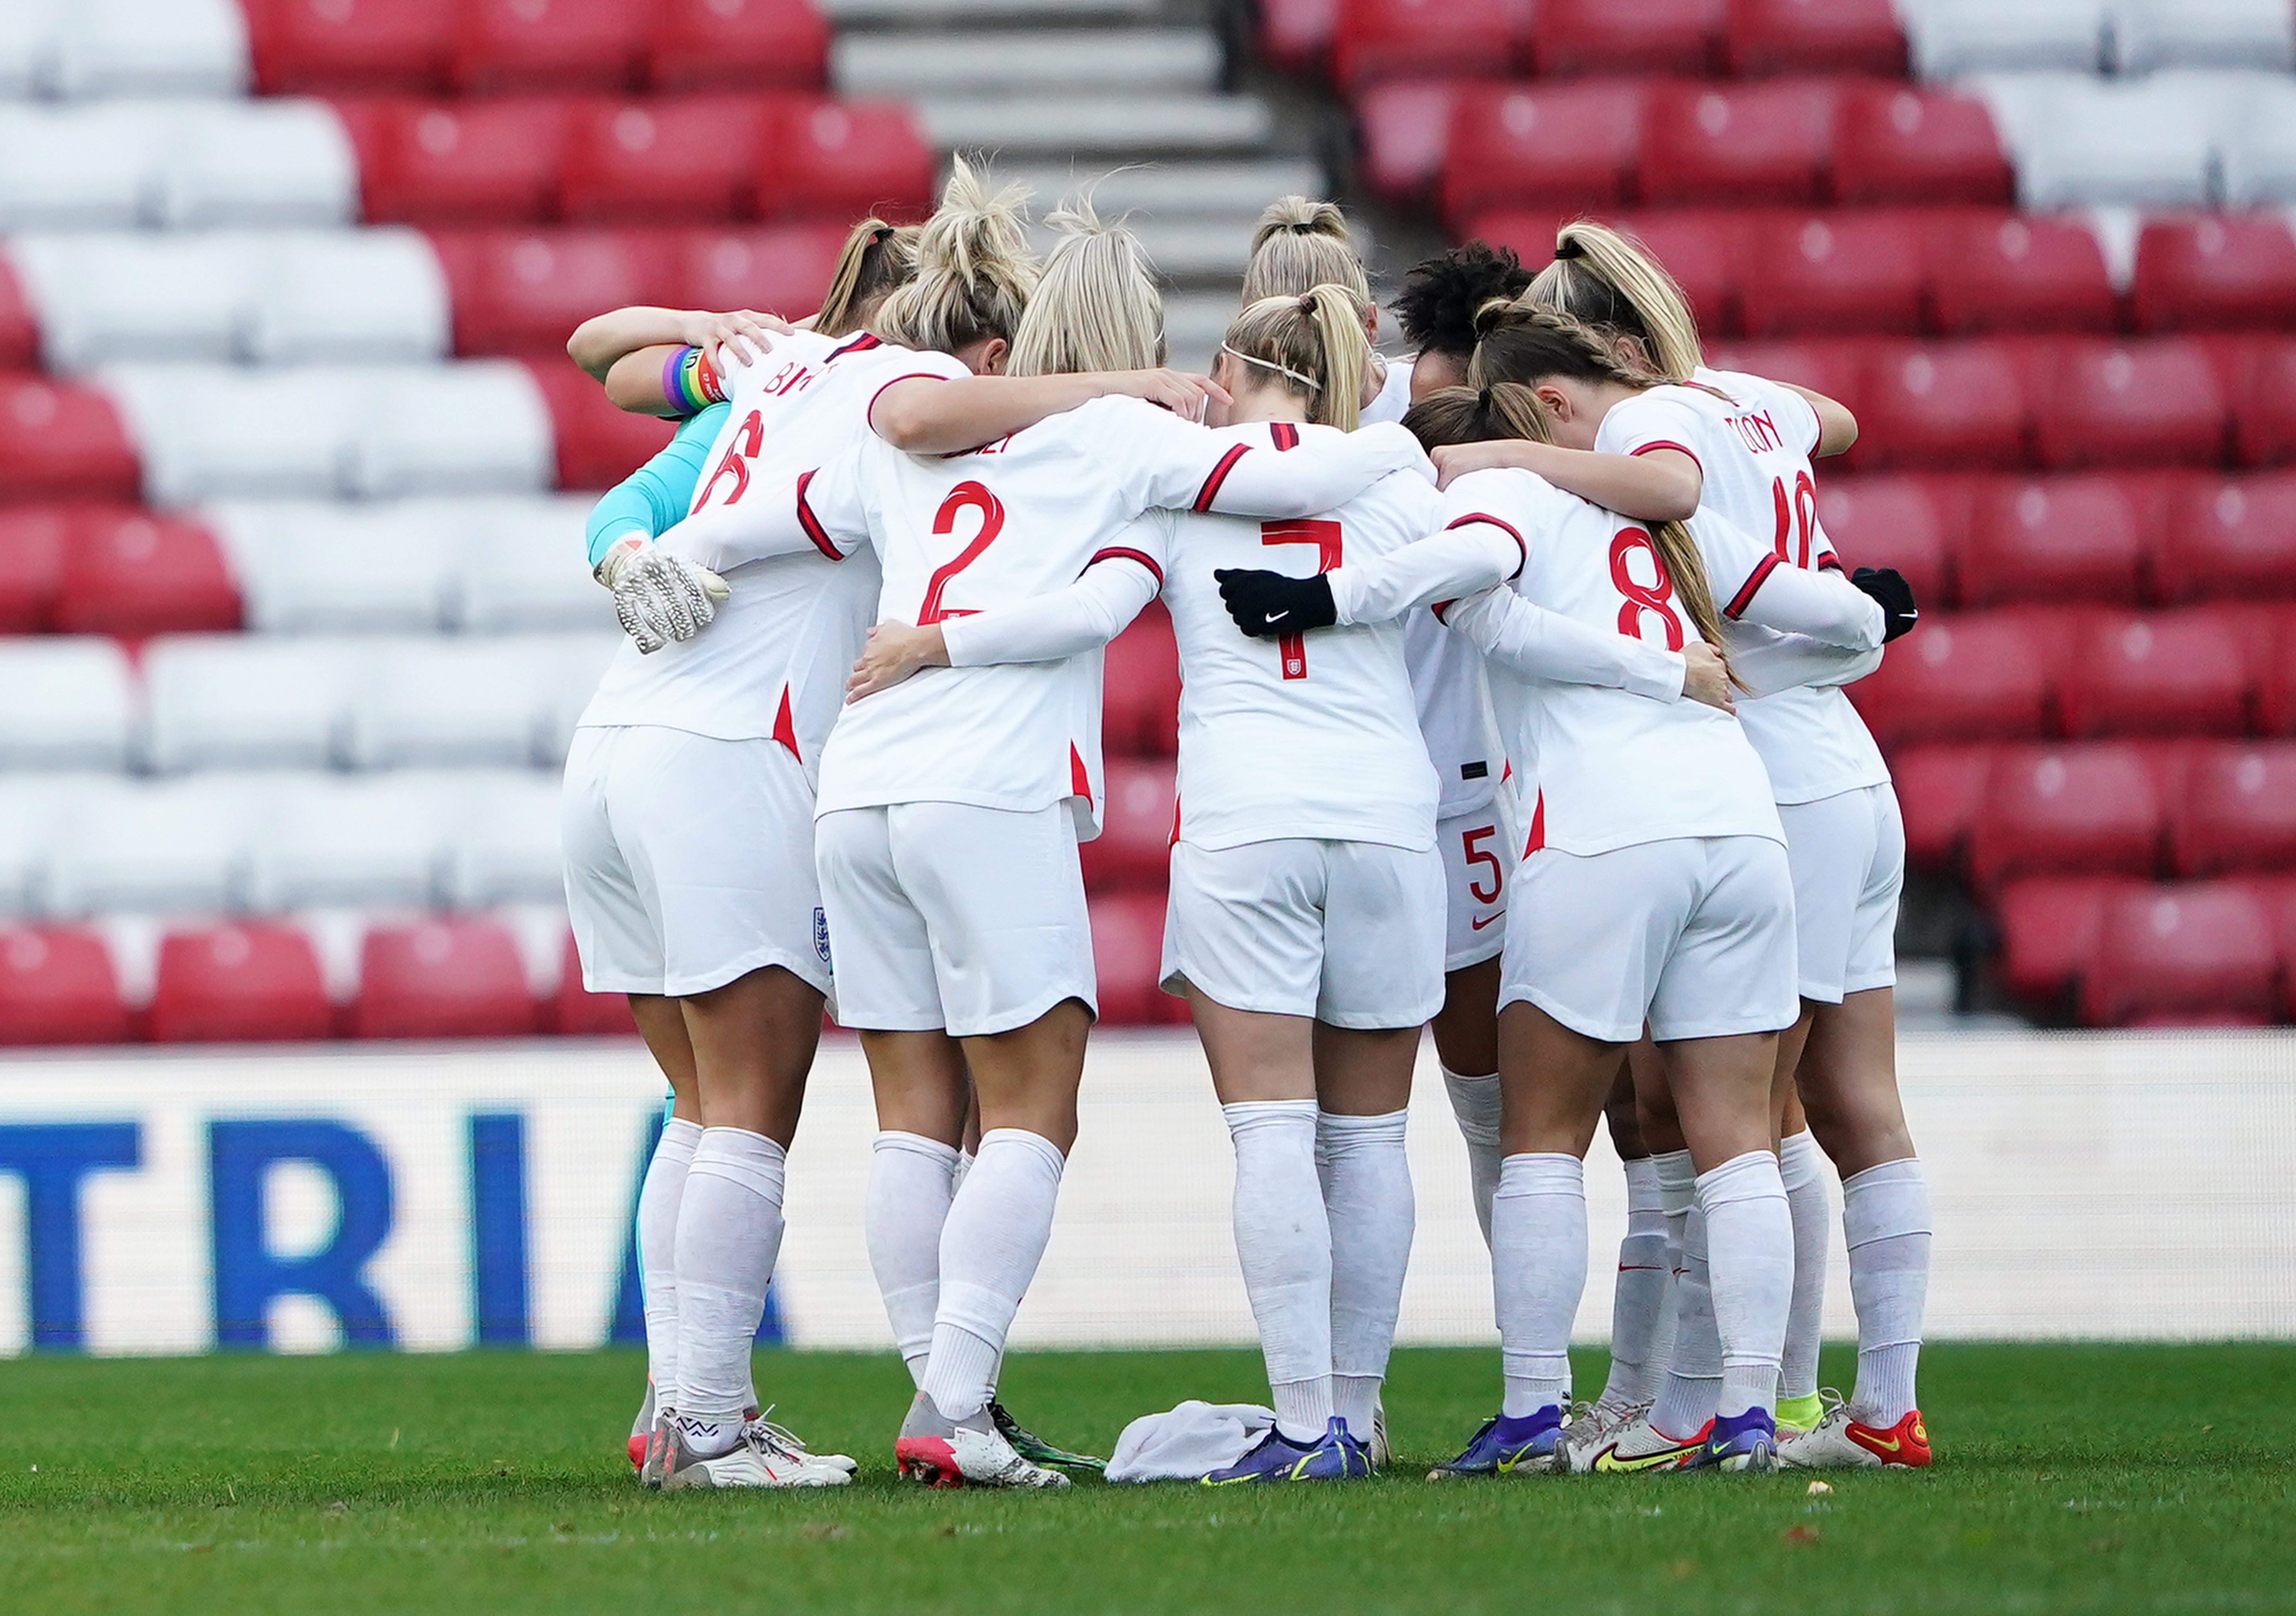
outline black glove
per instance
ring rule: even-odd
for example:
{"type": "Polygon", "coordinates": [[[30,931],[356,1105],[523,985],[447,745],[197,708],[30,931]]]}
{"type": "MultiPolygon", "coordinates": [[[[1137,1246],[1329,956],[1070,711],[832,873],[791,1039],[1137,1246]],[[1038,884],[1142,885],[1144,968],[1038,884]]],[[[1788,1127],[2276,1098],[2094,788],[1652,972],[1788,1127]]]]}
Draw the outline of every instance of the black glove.
{"type": "Polygon", "coordinates": [[[1895,568],[1858,567],[1849,577],[1850,583],[1882,606],[1885,619],[1884,643],[1892,641],[1910,631],[1918,622],[1919,613],[1910,585],[1895,568]]]}
{"type": "Polygon", "coordinates": [[[1267,570],[1221,569],[1214,571],[1225,605],[1241,630],[1247,636],[1267,638],[1282,637],[1334,625],[1336,611],[1328,578],[1319,575],[1301,579],[1267,570]]]}

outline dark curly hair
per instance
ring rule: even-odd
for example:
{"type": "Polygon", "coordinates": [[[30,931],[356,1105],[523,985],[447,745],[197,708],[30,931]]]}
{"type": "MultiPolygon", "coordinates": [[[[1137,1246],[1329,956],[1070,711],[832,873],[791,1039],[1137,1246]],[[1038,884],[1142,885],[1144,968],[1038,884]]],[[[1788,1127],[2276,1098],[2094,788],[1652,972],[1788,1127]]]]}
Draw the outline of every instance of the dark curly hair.
{"type": "Polygon", "coordinates": [[[1415,350],[1449,354],[1464,361],[1474,349],[1477,339],[1474,321],[1477,310],[1488,300],[1519,297],[1533,279],[1513,250],[1473,240],[1419,264],[1409,272],[1391,307],[1406,338],[1415,350]]]}

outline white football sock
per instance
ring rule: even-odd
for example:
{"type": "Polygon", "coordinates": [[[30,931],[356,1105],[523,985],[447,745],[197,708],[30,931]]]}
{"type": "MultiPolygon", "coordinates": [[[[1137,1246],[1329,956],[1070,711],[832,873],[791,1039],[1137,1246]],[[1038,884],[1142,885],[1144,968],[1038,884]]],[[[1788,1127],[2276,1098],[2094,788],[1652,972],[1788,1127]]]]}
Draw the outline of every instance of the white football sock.
{"type": "Polygon", "coordinates": [[[1500,1174],[1500,1145],[1501,1092],[1498,1074],[1464,1075],[1443,1067],[1442,1073],[1457,1125],[1467,1146],[1471,1196],[1488,1248],[1492,1241],[1492,1205],[1500,1174]]]}
{"type": "Polygon", "coordinates": [[[999,1364],[1011,1324],[1049,1240],[1064,1162],[1061,1150],[1041,1136],[1016,1128],[986,1131],[969,1172],[951,1203],[941,1235],[939,1302],[935,1319],[931,1358],[921,1387],[946,1419],[961,1422],[980,1414],[993,1395],[999,1364]]]}
{"type": "Polygon", "coordinates": [[[1316,1156],[1332,1245],[1331,1317],[1334,1412],[1357,1438],[1368,1440],[1397,1325],[1415,1224],[1415,1204],[1406,1146],[1407,1111],[1373,1116],[1317,1114],[1316,1156]]]}
{"type": "Polygon", "coordinates": [[[1787,1322],[1794,1286],[1792,1221],[1775,1153],[1764,1148],[1742,1154],[1700,1176],[1696,1185],[1706,1229],[1713,1314],[1721,1342],[1723,1378],[1716,1415],[1733,1417],[1751,1408],[1774,1409],[1787,1322]]]}
{"type": "Polygon", "coordinates": [[[703,1131],[699,1123],[673,1117],[665,1122],[643,1179],[637,1202],[636,1235],[650,1377],[655,1389],[657,1406],[669,1406],[677,1384],[678,1310],[676,1276],[676,1237],[680,1202],[688,1169],[703,1131]]]}
{"type": "Polygon", "coordinates": [[[1567,1401],[1570,1382],[1568,1344],[1587,1274],[1587,1224],[1582,1162],[1577,1156],[1558,1153],[1526,1153],[1504,1157],[1493,1206],[1494,1287],[1505,1379],[1503,1415],[1518,1418],[1567,1401]]]}
{"type": "Polygon", "coordinates": [[[1652,1399],[1664,1359],[1653,1351],[1671,1293],[1672,1264],[1668,1253],[1667,1222],[1656,1162],[1647,1156],[1622,1163],[1628,1191],[1628,1226],[1620,1246],[1619,1268],[1614,1294],[1610,1369],[1600,1402],[1612,1408],[1628,1408],[1652,1399]]]}
{"type": "Polygon", "coordinates": [[[865,1221],[870,1260],[898,1348],[916,1384],[922,1386],[939,1303],[940,1240],[953,1196],[953,1181],[959,1153],[955,1147],[911,1133],[887,1130],[875,1136],[867,1188],[865,1221]]]}
{"type": "Polygon", "coordinates": [[[1858,1368],[1852,1401],[1866,1422],[1886,1429],[1916,1408],[1915,1377],[1923,1317],[1931,1243],[1931,1214],[1925,1175],[1918,1159],[1907,1158],[1871,1167],[1844,1181],[1843,1221],[1849,1248],[1851,1293],[1858,1322],[1858,1368]]]}
{"type": "Polygon", "coordinates": [[[1806,1129],[1783,1140],[1779,1153],[1780,1169],[1793,1227],[1794,1277],[1778,1394],[1781,1399],[1808,1397],[1816,1390],[1831,1218],[1823,1169],[1824,1155],[1812,1134],[1806,1129]]]}
{"type": "Polygon", "coordinates": [[[1260,1339],[1279,1428],[1292,1441],[1312,1442],[1321,1438],[1332,1414],[1333,1269],[1332,1234],[1316,1168],[1316,1103],[1311,1100],[1235,1103],[1222,1106],[1236,1156],[1233,1219],[1238,1258],[1260,1339]]]}
{"type": "Polygon", "coordinates": [[[1652,1359],[1665,1366],[1650,1417],[1652,1426],[1664,1435],[1682,1440],[1694,1435],[1711,1418],[1719,1392],[1722,1372],[1719,1340],[1712,1314],[1704,1224],[1695,1203],[1696,1174],[1687,1150],[1654,1156],[1673,1260],[1671,1298],[1666,1356],[1652,1359]]]}
{"type": "Polygon", "coordinates": [[[775,1141],[746,1130],[714,1126],[704,1130],[685,1178],[676,1244],[679,1313],[678,1385],[671,1404],[686,1427],[688,1442],[705,1456],[731,1450],[750,1403],[750,1356],[783,1231],[782,1204],[786,1154],[775,1141]]]}

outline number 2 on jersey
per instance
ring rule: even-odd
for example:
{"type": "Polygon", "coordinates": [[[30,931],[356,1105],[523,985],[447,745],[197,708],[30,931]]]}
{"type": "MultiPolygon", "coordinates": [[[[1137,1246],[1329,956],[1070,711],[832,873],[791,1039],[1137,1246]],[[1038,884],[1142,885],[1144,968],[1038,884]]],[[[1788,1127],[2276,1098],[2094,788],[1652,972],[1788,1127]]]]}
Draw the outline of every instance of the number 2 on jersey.
{"type": "MultiPolygon", "coordinates": [[[[1292,520],[1262,523],[1262,546],[1290,545],[1316,545],[1318,555],[1317,575],[1330,571],[1342,563],[1343,536],[1341,523],[1327,520],[1292,520]]],[[[1307,676],[1303,634],[1281,636],[1278,643],[1283,679],[1304,679],[1307,676]]]]}
{"type": "Polygon", "coordinates": [[[1005,520],[1004,509],[996,496],[978,481],[967,480],[954,487],[935,514],[932,532],[942,537],[953,534],[959,513],[968,509],[980,513],[980,530],[957,555],[931,574],[917,619],[918,627],[933,625],[955,616],[970,615],[967,611],[945,609],[940,603],[948,582],[978,559],[998,536],[1005,520]]]}
{"type": "Polygon", "coordinates": [[[1668,650],[1680,652],[1685,644],[1683,625],[1670,600],[1674,581],[1650,534],[1638,526],[1617,529],[1609,549],[1609,566],[1613,583],[1624,599],[1618,616],[1619,632],[1630,637],[1643,638],[1643,617],[1645,612],[1657,616],[1664,626],[1668,650]],[[1647,555],[1655,577],[1647,585],[1635,578],[1628,559],[1637,552],[1647,555]]]}

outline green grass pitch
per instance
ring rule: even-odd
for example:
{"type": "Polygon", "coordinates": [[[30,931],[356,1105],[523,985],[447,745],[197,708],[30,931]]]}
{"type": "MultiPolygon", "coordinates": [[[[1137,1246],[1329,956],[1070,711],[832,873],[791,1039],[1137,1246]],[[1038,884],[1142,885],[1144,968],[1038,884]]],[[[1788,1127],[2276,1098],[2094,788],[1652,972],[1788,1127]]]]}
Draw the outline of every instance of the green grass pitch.
{"type": "MultiPolygon", "coordinates": [[[[2296,1346],[2179,1347],[1933,1347],[1924,1358],[1924,1404],[1939,1464],[1930,1474],[1836,1473],[1830,1496],[1810,1497],[1808,1477],[1530,1478],[1433,1485],[1418,1479],[1487,1413],[1495,1395],[1495,1354],[1458,1349],[1399,1352],[1387,1397],[1399,1459],[1390,1475],[1357,1485],[1240,1489],[1080,1486],[1063,1495],[938,1494],[892,1481],[889,1442],[908,1387],[890,1357],[760,1355],[759,1384],[793,1428],[864,1459],[850,1489],[790,1495],[646,1495],[619,1452],[643,1369],[636,1354],[17,1361],[0,1366],[0,1612],[292,1613],[451,1611],[458,1616],[709,1612],[2281,1612],[2296,1610],[2296,1346]]],[[[1262,1397],[1255,1353],[1027,1354],[1007,1366],[1006,1400],[1049,1438],[1105,1448],[1128,1417],[1189,1397],[1262,1397]]],[[[1848,1382],[1849,1354],[1829,1349],[1826,1371],[1848,1382]]],[[[1578,1375],[1598,1385],[1600,1355],[1587,1353],[1578,1375]]]]}

